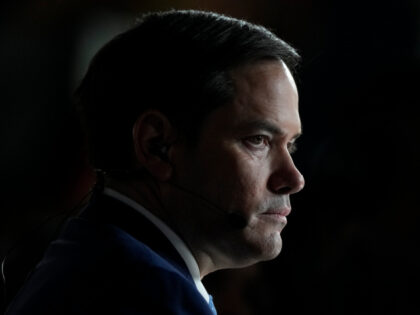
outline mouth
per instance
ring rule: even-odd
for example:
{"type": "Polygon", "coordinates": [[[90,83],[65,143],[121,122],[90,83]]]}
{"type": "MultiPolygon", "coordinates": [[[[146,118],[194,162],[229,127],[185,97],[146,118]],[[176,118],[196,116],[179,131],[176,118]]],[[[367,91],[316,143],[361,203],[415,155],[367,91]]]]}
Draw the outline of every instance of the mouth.
{"type": "Polygon", "coordinates": [[[272,209],[265,211],[267,212],[262,213],[263,216],[267,218],[273,219],[273,220],[281,222],[285,224],[287,223],[287,217],[290,213],[291,212],[291,208],[285,207],[284,208],[278,209],[272,209]]]}

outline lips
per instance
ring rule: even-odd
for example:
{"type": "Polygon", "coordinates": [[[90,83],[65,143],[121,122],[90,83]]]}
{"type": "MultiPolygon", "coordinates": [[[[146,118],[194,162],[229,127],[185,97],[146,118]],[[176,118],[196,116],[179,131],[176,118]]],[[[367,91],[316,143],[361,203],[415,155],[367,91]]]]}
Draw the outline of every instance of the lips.
{"type": "Polygon", "coordinates": [[[285,217],[289,215],[291,211],[291,208],[286,207],[279,209],[269,210],[263,213],[263,214],[272,215],[284,216],[285,217]]]}
{"type": "Polygon", "coordinates": [[[283,226],[287,224],[287,215],[289,215],[291,211],[291,208],[285,207],[284,208],[276,209],[271,209],[263,213],[262,214],[265,219],[270,221],[276,223],[276,224],[281,223],[283,226]]]}

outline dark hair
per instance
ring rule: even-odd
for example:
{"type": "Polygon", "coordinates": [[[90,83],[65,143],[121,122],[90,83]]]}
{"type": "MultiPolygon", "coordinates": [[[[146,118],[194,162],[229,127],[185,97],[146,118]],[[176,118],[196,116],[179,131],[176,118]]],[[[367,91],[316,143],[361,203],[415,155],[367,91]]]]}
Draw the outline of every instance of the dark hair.
{"type": "Polygon", "coordinates": [[[103,170],[132,168],[134,159],[132,132],[133,124],[141,113],[148,109],[156,109],[165,114],[171,122],[184,136],[189,143],[193,144],[199,136],[200,127],[208,113],[216,108],[233,100],[234,96],[234,88],[229,72],[241,65],[267,59],[282,60],[292,71],[300,58],[294,49],[265,28],[245,21],[210,12],[194,11],[174,11],[144,14],[139,20],[135,27],[117,36],[102,48],[93,59],[86,75],[76,93],[76,100],[82,109],[88,136],[91,159],[94,166],[103,170]]]}

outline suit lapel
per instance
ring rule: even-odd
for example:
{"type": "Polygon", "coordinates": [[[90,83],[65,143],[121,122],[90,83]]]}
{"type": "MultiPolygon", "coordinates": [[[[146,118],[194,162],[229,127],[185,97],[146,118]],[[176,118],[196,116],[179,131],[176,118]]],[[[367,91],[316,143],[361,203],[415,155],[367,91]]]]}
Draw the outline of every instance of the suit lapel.
{"type": "Polygon", "coordinates": [[[81,215],[82,217],[95,222],[113,225],[123,230],[139,241],[143,243],[169,262],[183,274],[192,281],[192,278],[184,261],[172,244],[160,230],[150,221],[140,213],[131,207],[118,200],[106,195],[97,193],[93,196],[89,205],[81,215]]]}

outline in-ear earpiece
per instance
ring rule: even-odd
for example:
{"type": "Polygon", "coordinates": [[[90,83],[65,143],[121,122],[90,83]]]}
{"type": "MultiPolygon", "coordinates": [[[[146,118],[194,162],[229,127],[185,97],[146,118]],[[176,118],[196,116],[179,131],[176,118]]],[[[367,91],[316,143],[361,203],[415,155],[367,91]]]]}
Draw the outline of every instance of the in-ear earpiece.
{"type": "Polygon", "coordinates": [[[169,146],[160,142],[153,142],[150,147],[150,153],[151,153],[157,156],[164,161],[169,162],[168,152],[169,148],[169,146]]]}

